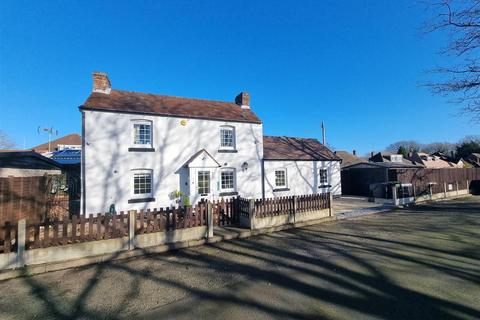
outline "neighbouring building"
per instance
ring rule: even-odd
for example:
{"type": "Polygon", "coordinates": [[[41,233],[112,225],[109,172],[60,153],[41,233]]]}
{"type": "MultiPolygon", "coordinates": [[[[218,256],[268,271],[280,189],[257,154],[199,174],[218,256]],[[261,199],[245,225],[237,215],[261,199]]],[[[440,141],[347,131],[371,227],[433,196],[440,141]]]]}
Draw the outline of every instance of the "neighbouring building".
{"type": "Polygon", "coordinates": [[[364,162],[368,162],[368,159],[360,157],[358,157],[356,151],[354,150],[350,153],[346,151],[336,151],[334,152],[337,157],[341,159],[341,168],[349,166],[358,163],[364,162]]]}
{"type": "Polygon", "coordinates": [[[264,159],[264,148],[263,123],[251,108],[249,93],[241,92],[233,102],[227,102],[186,98],[126,91],[112,89],[110,81],[105,73],[95,72],[93,76],[93,91],[80,108],[82,116],[82,163],[83,213],[93,213],[106,211],[113,205],[120,210],[142,209],[169,206],[181,203],[192,204],[202,199],[215,199],[240,195],[247,198],[260,198],[264,196],[281,196],[299,192],[318,193],[330,190],[340,193],[339,171],[335,169],[340,160],[318,143],[308,140],[317,154],[305,160],[306,149],[296,158],[264,159]],[[312,174],[302,178],[303,169],[295,170],[300,161],[307,161],[312,174]],[[283,183],[282,191],[267,189],[266,184],[276,180],[283,183]],[[283,170],[283,177],[274,172],[283,170]],[[324,184],[318,181],[320,173],[324,184]],[[271,178],[270,172],[279,176],[271,178]],[[331,160],[335,164],[326,164],[331,160]]]}
{"type": "Polygon", "coordinates": [[[464,159],[467,162],[472,166],[477,168],[480,167],[480,153],[471,153],[469,156],[464,159]]]}
{"type": "Polygon", "coordinates": [[[459,168],[462,166],[450,161],[448,157],[442,154],[438,153],[434,154],[430,154],[419,152],[414,152],[409,158],[416,163],[423,165],[426,169],[436,169],[455,168],[459,168]]]}
{"type": "Polygon", "coordinates": [[[20,150],[18,151],[7,151],[0,152],[0,177],[26,177],[43,176],[47,174],[62,174],[62,166],[58,163],[33,151],[25,150],[20,150]]]}
{"type": "Polygon", "coordinates": [[[53,152],[68,149],[81,150],[81,136],[77,134],[69,134],[59,138],[39,145],[32,148],[31,150],[46,156],[50,157],[53,152]]]}
{"type": "Polygon", "coordinates": [[[269,136],[264,136],[263,141],[264,156],[263,160],[264,190],[264,197],[284,196],[321,193],[331,192],[332,194],[337,195],[341,193],[340,169],[341,159],[331,151],[320,143],[317,139],[309,139],[269,136]]]}

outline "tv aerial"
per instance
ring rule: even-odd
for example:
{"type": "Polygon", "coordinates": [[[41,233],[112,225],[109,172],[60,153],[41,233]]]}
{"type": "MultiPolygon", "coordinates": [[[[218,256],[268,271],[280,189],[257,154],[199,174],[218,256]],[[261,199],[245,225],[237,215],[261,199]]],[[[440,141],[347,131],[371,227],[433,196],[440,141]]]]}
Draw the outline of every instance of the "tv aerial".
{"type": "Polygon", "coordinates": [[[51,152],[51,140],[52,136],[57,136],[58,134],[58,130],[57,130],[52,126],[53,127],[49,127],[39,126],[37,129],[38,134],[42,134],[43,133],[48,134],[48,152],[51,152]]]}

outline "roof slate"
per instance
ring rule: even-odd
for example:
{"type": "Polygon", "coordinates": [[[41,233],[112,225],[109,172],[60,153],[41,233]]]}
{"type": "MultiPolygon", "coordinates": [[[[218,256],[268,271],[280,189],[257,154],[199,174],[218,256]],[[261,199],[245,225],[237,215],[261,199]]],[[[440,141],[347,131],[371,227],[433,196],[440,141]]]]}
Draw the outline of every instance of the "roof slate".
{"type": "Polygon", "coordinates": [[[148,114],[164,116],[170,116],[230,121],[253,123],[262,123],[260,119],[249,109],[243,109],[238,105],[233,102],[227,102],[187,98],[171,96],[124,91],[120,90],[111,90],[110,94],[99,93],[95,92],[91,93],[85,102],[80,108],[86,110],[94,110],[118,112],[148,114]]]}
{"type": "Polygon", "coordinates": [[[341,161],[341,159],[334,154],[331,150],[321,144],[317,139],[305,138],[298,138],[278,136],[263,136],[264,160],[320,160],[341,161]]]}

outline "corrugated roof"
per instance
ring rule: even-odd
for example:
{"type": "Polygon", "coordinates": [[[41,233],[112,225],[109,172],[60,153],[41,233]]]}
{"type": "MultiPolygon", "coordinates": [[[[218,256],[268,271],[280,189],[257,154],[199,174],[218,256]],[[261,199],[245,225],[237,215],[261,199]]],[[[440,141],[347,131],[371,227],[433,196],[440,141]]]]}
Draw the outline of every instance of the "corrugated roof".
{"type": "Polygon", "coordinates": [[[322,160],[341,161],[341,159],[334,154],[331,150],[321,144],[317,139],[305,138],[300,138],[277,136],[263,136],[264,160],[322,160]]]}
{"type": "Polygon", "coordinates": [[[254,123],[261,123],[261,120],[249,109],[243,109],[238,105],[233,102],[227,102],[187,98],[171,96],[133,92],[118,90],[111,90],[110,94],[92,92],[80,109],[131,113],[150,114],[155,115],[218,120],[254,123]]]}

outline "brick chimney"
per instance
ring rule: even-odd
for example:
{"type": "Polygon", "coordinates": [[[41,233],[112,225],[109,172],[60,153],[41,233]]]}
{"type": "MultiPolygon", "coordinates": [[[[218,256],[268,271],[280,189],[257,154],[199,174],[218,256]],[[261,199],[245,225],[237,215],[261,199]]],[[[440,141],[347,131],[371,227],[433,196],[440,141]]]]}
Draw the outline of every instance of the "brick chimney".
{"type": "Polygon", "coordinates": [[[241,106],[242,109],[250,109],[250,97],[249,93],[245,92],[241,92],[241,93],[237,95],[235,99],[235,103],[240,106],[241,106]]]}
{"type": "Polygon", "coordinates": [[[94,92],[108,94],[111,92],[111,84],[107,74],[102,72],[93,72],[93,87],[92,91],[94,92]]]}

